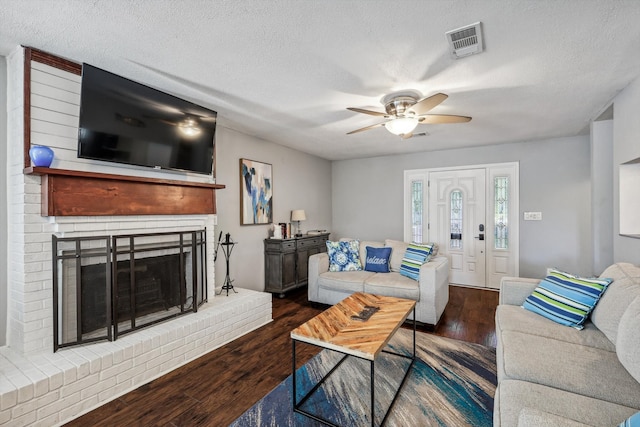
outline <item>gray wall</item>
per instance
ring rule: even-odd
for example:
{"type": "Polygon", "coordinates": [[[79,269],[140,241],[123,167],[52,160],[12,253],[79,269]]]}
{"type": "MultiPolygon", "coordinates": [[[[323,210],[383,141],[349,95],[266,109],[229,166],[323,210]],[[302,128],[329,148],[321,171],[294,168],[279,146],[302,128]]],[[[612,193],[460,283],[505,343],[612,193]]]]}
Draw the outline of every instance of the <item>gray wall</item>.
{"type": "Polygon", "coordinates": [[[614,232],[614,260],[640,264],[640,239],[619,236],[619,175],[619,165],[640,157],[640,121],[637,116],[640,109],[640,79],[636,79],[614,99],[614,116],[613,125],[614,145],[613,158],[614,204],[613,208],[614,232]]]}
{"type": "MultiPolygon", "coordinates": [[[[290,211],[296,209],[304,209],[308,220],[301,223],[302,232],[314,229],[331,229],[331,165],[329,161],[297,151],[219,126],[216,137],[216,183],[226,185],[225,189],[216,191],[218,225],[215,232],[216,238],[220,231],[231,233],[231,238],[238,243],[232,254],[230,273],[235,286],[262,291],[264,287],[264,251],[263,240],[269,236],[270,229],[268,225],[240,226],[240,193],[239,158],[245,158],[272,164],[273,168],[273,198],[274,222],[290,222],[290,211]]],[[[224,257],[220,252],[216,264],[216,288],[223,285],[225,274],[224,257]]]]}
{"type": "Polygon", "coordinates": [[[403,240],[403,170],[519,161],[520,168],[520,275],[527,277],[544,277],[547,267],[556,267],[580,274],[592,275],[591,226],[590,140],[588,136],[574,137],[472,148],[353,160],[337,161],[333,163],[332,195],[334,208],[333,215],[332,237],[352,237],[371,240],[381,240],[387,238],[403,240]],[[522,221],[523,211],[542,211],[543,221],[522,221]]]}
{"type": "Polygon", "coordinates": [[[0,188],[0,296],[0,346],[6,345],[7,306],[8,302],[7,293],[7,279],[8,265],[7,242],[8,238],[7,221],[7,190],[6,186],[7,178],[7,110],[6,112],[8,87],[7,84],[7,77],[6,58],[0,55],[0,86],[2,89],[0,92],[0,174],[2,177],[0,188]]]}
{"type": "Polygon", "coordinates": [[[614,262],[613,243],[613,162],[613,120],[595,121],[591,125],[591,176],[593,255],[593,267],[596,274],[601,272],[614,262]]]}

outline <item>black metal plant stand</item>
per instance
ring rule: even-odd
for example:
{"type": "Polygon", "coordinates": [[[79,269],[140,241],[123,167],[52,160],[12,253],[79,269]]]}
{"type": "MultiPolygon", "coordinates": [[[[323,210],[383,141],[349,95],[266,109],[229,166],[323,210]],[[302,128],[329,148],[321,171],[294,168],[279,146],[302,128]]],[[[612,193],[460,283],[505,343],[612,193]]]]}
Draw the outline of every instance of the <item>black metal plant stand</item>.
{"type": "MultiPolygon", "coordinates": [[[[238,292],[234,290],[233,281],[230,277],[230,257],[234,247],[237,243],[232,240],[229,233],[226,233],[224,242],[220,242],[220,235],[218,242],[218,247],[222,247],[222,251],[224,255],[226,264],[226,274],[224,283],[218,295],[219,295],[226,290],[226,295],[229,296],[229,289],[236,293],[238,292]]],[[[217,247],[216,249],[216,254],[214,258],[214,262],[217,255],[217,247]]]]}

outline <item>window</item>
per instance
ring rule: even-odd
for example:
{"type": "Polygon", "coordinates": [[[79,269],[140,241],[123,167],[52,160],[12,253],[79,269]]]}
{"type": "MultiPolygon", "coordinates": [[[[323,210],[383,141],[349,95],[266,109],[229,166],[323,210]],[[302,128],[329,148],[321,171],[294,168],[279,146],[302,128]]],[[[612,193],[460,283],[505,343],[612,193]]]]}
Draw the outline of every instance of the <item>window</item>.
{"type": "Polygon", "coordinates": [[[462,249],[463,216],[463,201],[462,192],[459,190],[453,190],[450,195],[450,243],[449,245],[451,249],[462,249]]]}
{"type": "Polygon", "coordinates": [[[508,226],[509,184],[508,177],[494,177],[494,245],[495,249],[508,249],[508,239],[509,231],[508,226]]]}
{"type": "Polygon", "coordinates": [[[424,206],[423,199],[423,181],[421,180],[411,181],[411,241],[418,242],[423,242],[423,210],[424,206]]]}

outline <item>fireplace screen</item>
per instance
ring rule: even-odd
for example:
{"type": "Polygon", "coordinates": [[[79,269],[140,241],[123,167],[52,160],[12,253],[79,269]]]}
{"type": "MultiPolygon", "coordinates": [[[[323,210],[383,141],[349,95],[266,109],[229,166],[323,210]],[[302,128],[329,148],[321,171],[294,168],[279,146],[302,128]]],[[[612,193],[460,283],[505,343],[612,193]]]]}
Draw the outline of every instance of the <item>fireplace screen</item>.
{"type": "Polygon", "coordinates": [[[98,340],[115,340],[119,335],[157,323],[187,313],[194,312],[207,300],[206,247],[205,229],[200,231],[74,238],[59,238],[53,235],[54,319],[54,351],[61,347],[76,345],[98,340]]]}

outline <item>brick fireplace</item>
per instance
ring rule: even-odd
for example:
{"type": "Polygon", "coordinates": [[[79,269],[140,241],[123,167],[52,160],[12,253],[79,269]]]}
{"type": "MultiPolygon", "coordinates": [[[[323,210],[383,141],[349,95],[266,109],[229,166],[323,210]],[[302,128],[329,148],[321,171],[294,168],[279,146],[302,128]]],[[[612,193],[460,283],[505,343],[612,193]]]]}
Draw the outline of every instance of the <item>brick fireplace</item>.
{"type": "Polygon", "coordinates": [[[239,289],[240,293],[229,296],[215,296],[213,254],[207,254],[208,296],[210,301],[193,313],[124,335],[117,340],[87,344],[53,352],[52,233],[60,237],[109,235],[145,232],[151,233],[184,231],[206,228],[207,241],[214,242],[215,215],[104,217],[44,217],[40,215],[40,177],[17,174],[12,179],[25,183],[11,188],[23,188],[23,205],[15,204],[14,223],[10,230],[11,255],[9,324],[9,345],[0,349],[0,424],[33,425],[55,425],[71,419],[178,367],[238,337],[271,321],[271,298],[269,294],[239,289]]]}
{"type": "MultiPolygon", "coordinates": [[[[185,212],[181,206],[188,206],[189,191],[180,188],[197,188],[199,184],[177,185],[170,175],[150,179],[150,172],[76,162],[73,148],[75,127],[51,122],[52,111],[37,113],[38,108],[26,102],[31,95],[31,81],[26,77],[25,68],[33,63],[21,48],[8,57],[9,102],[8,109],[8,215],[9,223],[8,317],[7,346],[0,348],[0,425],[60,425],[271,321],[271,298],[269,294],[241,289],[228,297],[215,295],[215,280],[212,250],[216,226],[215,201],[211,212],[185,212]],[[68,238],[147,233],[187,232],[206,229],[206,239],[209,243],[205,257],[208,301],[198,311],[128,333],[117,340],[90,343],[53,352],[53,301],[52,236],[68,238]],[[61,187],[54,187],[55,175],[73,176],[76,172],[96,175],[79,184],[63,183],[79,193],[104,178],[101,174],[109,175],[107,184],[100,189],[86,192],[83,203],[70,202],[71,212],[49,211],[56,198],[65,200],[61,187]],[[54,147],[57,157],[51,170],[36,173],[25,164],[25,148],[28,141],[45,142],[54,147]],[[158,198],[170,195],[173,201],[146,201],[143,210],[124,212],[109,209],[123,205],[120,201],[127,198],[126,190],[138,184],[161,186],[159,191],[142,190],[144,194],[156,194],[158,198]],[[72,211],[82,205],[85,211],[72,211]],[[114,175],[122,176],[121,180],[113,180],[114,175]],[[50,114],[39,120],[38,114],[50,114]],[[90,212],[98,206],[102,211],[90,212]],[[155,205],[156,211],[146,211],[155,205]]],[[[42,72],[56,79],[74,82],[74,74],[49,65],[38,64],[42,72]]],[[[129,197],[133,207],[144,197],[129,197]]]]}

